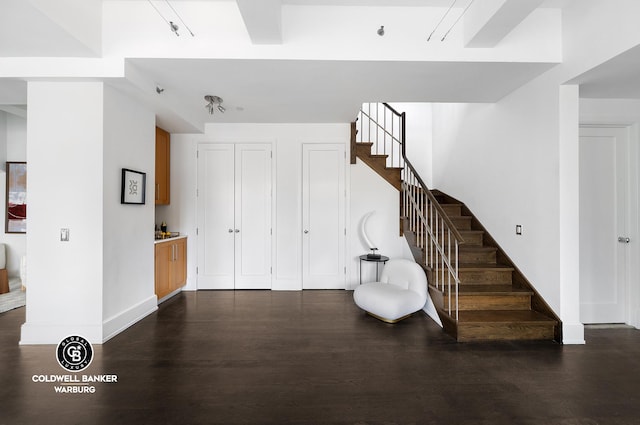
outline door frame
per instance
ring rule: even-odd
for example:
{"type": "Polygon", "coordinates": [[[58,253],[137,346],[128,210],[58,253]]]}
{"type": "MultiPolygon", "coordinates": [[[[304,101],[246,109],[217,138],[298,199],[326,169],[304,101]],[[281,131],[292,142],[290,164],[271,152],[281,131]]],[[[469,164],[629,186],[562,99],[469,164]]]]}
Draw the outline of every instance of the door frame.
{"type": "Polygon", "coordinates": [[[626,266],[625,274],[626,280],[625,291],[626,295],[625,316],[625,323],[640,329],[640,266],[639,262],[634,260],[640,258],[640,218],[638,214],[640,210],[640,163],[640,126],[636,123],[608,123],[594,122],[592,123],[580,123],[579,128],[626,129],[628,138],[628,147],[626,193],[627,201],[625,215],[627,235],[631,240],[625,254],[626,266]]]}

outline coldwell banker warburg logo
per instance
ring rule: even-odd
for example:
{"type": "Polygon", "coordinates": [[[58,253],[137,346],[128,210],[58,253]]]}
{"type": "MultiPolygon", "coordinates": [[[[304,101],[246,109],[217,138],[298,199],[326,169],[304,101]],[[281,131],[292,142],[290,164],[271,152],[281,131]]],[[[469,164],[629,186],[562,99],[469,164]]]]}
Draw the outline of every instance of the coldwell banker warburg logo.
{"type": "Polygon", "coordinates": [[[87,369],[92,362],[94,353],[93,348],[89,341],[80,336],[75,335],[66,337],[57,345],[56,352],[56,358],[60,366],[67,371],[75,373],[73,374],[37,374],[32,376],[33,383],[53,383],[53,389],[56,393],[67,394],[78,394],[85,393],[92,394],[96,392],[96,383],[117,383],[118,377],[114,374],[102,374],[98,375],[80,374],[76,373],[87,369]]]}
{"type": "Polygon", "coordinates": [[[60,342],[57,347],[57,359],[59,364],[65,369],[72,372],[78,372],[87,368],[93,359],[93,349],[89,341],[80,336],[69,336],[60,342]]]}

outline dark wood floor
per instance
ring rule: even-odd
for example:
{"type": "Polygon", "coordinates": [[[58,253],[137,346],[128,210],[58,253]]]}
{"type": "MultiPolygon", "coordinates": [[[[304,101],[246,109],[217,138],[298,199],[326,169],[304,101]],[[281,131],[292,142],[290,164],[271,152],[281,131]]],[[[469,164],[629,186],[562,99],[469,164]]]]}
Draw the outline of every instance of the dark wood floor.
{"type": "Polygon", "coordinates": [[[353,303],[351,291],[270,292],[266,291],[184,293],[162,305],[160,310],[102,346],[95,346],[95,360],[83,374],[117,374],[119,382],[96,384],[94,394],[55,394],[53,384],[32,382],[32,375],[67,374],[56,362],[53,346],[18,346],[20,324],[24,323],[24,308],[0,314],[0,425],[39,424],[361,424],[543,424],[547,425],[640,424],[640,331],[633,329],[587,330],[587,346],[562,346],[551,342],[497,343],[456,343],[422,313],[393,326],[364,315],[353,303]]]}

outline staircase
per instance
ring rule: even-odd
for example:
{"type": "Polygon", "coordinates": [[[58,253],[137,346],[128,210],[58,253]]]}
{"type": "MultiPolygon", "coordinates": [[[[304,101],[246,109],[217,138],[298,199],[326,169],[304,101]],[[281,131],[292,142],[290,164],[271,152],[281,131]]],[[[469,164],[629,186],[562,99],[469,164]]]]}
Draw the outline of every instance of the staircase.
{"type": "Polygon", "coordinates": [[[401,228],[416,261],[425,269],[429,284],[429,291],[445,331],[460,341],[497,340],[562,340],[560,320],[477,219],[463,203],[439,191],[430,191],[416,173],[405,154],[404,135],[404,116],[385,104],[367,104],[360,113],[357,123],[352,123],[352,163],[359,158],[401,192],[401,228]],[[387,122],[393,123],[389,130],[387,122]]]}

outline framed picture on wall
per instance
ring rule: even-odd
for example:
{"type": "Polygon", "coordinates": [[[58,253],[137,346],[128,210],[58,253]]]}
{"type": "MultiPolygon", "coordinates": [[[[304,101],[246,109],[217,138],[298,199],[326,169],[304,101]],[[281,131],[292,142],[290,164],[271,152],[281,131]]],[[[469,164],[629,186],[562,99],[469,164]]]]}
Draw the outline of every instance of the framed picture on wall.
{"type": "Polygon", "coordinates": [[[122,175],[121,198],[121,204],[145,204],[146,173],[122,168],[122,175]]]}
{"type": "Polygon", "coordinates": [[[26,233],[27,205],[27,175],[26,162],[6,162],[6,210],[5,233],[26,233]]]}

